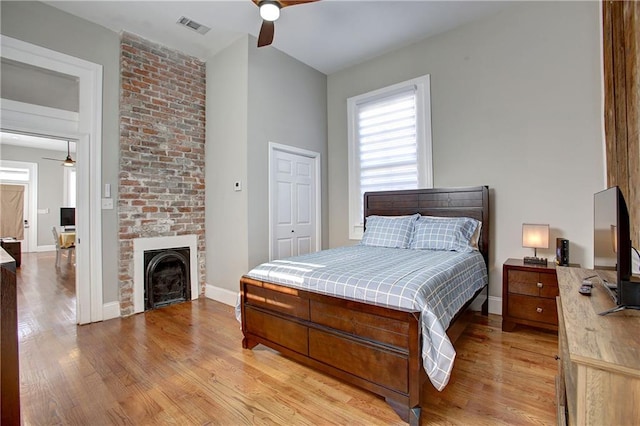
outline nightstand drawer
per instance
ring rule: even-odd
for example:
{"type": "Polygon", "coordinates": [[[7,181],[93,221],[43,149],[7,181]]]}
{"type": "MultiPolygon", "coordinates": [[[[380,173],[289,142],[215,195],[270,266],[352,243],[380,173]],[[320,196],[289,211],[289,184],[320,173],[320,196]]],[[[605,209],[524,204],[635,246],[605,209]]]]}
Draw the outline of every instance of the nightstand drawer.
{"type": "Polygon", "coordinates": [[[538,298],[538,297],[510,294],[508,297],[508,315],[511,317],[557,325],[558,318],[555,299],[538,298]]]}
{"type": "Polygon", "coordinates": [[[509,269],[508,272],[508,291],[512,294],[517,294],[548,298],[554,298],[559,295],[558,290],[557,278],[555,272],[551,273],[546,273],[527,271],[509,269]]]}

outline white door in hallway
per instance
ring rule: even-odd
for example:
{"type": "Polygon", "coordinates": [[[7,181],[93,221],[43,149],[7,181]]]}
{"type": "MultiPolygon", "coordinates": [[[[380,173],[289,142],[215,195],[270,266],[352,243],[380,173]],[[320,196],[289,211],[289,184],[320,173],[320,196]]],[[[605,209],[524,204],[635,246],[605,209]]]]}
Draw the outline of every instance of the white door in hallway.
{"type": "Polygon", "coordinates": [[[270,175],[270,209],[271,227],[270,238],[271,242],[270,259],[279,259],[319,251],[318,210],[318,180],[319,154],[312,153],[308,155],[276,148],[271,150],[270,175]]]}
{"type": "MultiPolygon", "coordinates": [[[[37,184],[38,180],[37,175],[37,163],[31,162],[4,160],[0,159],[0,183],[10,185],[21,186],[23,190],[23,238],[18,240],[20,243],[21,252],[26,252],[37,251],[37,214],[36,210],[37,192],[37,184]]],[[[0,235],[0,237],[15,237],[15,235],[0,235]]]]}

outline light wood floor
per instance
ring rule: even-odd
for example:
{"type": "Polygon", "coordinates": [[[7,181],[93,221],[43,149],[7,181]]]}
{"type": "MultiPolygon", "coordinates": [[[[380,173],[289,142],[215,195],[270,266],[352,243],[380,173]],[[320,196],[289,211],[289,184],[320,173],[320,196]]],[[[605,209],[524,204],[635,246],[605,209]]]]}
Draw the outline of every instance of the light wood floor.
{"type": "MultiPolygon", "coordinates": [[[[18,277],[21,397],[22,417],[25,425],[141,425],[178,424],[237,425],[246,424],[321,425],[336,424],[365,425],[403,424],[387,404],[374,395],[303,367],[262,346],[250,351],[241,349],[241,330],[231,307],[205,298],[129,317],[79,327],[75,325],[75,304],[73,288],[73,269],[64,264],[56,274],[54,253],[25,254],[18,277]]],[[[523,328],[511,333],[502,333],[500,316],[474,316],[456,343],[457,357],[451,381],[441,394],[430,387],[423,403],[423,424],[446,425],[550,425],[555,423],[554,384],[557,338],[554,334],[523,328]]]]}

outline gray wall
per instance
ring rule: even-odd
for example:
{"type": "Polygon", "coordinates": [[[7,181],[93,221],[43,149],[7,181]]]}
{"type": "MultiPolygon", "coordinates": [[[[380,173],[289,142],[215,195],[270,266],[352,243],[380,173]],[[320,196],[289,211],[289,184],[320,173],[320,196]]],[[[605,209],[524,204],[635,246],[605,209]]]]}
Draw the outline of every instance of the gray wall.
{"type": "Polygon", "coordinates": [[[247,101],[248,49],[246,35],[212,58],[208,59],[206,65],[207,76],[206,115],[205,173],[206,282],[216,287],[238,291],[240,276],[248,271],[248,242],[247,219],[248,215],[247,180],[247,101]],[[236,179],[245,183],[245,190],[238,192],[233,191],[233,183],[236,179]]]}
{"type": "MultiPolygon", "coordinates": [[[[45,160],[41,157],[64,158],[66,154],[59,151],[46,150],[2,144],[0,147],[3,160],[37,163],[38,177],[38,205],[34,207],[40,210],[49,209],[49,214],[37,214],[37,246],[51,246],[55,244],[51,230],[53,226],[59,227],[59,210],[63,205],[64,179],[64,168],[60,166],[60,162],[45,160]]],[[[32,252],[36,250],[35,246],[31,248],[32,252]]]]}
{"type": "Polygon", "coordinates": [[[3,58],[0,62],[0,69],[1,83],[0,92],[3,98],[25,103],[38,105],[75,112],[79,112],[79,87],[78,78],[3,58]]]}
{"type": "Polygon", "coordinates": [[[310,67],[275,49],[256,48],[256,38],[249,37],[249,101],[248,154],[249,238],[249,268],[269,260],[268,185],[269,181],[268,166],[268,143],[272,142],[304,149],[320,153],[321,157],[322,222],[322,241],[324,246],[328,248],[328,216],[327,153],[327,105],[326,101],[327,79],[325,75],[310,67]]]}
{"type": "Polygon", "coordinates": [[[256,49],[256,38],[243,36],[224,51],[207,60],[206,224],[207,234],[207,284],[231,291],[238,291],[239,278],[251,267],[268,260],[268,142],[275,142],[321,153],[322,167],[323,240],[326,244],[328,235],[327,208],[326,76],[275,49],[256,49]],[[240,193],[233,190],[233,182],[243,181],[243,189],[240,193]]]}
{"type": "MultiPolygon", "coordinates": [[[[570,239],[571,261],[592,266],[592,211],[593,193],[605,187],[604,172],[600,52],[599,2],[517,2],[500,13],[328,76],[329,185],[330,247],[352,244],[348,236],[347,119],[346,98],[425,74],[431,75],[431,87],[434,181],[436,187],[479,185],[490,185],[491,213],[490,293],[495,297],[501,294],[501,265],[507,258],[533,255],[532,249],[521,248],[521,223],[550,223],[552,246],[557,236],[570,239]]],[[[552,247],[538,252],[543,256],[554,257],[552,247]]]]}
{"type": "MultiPolygon", "coordinates": [[[[0,6],[1,18],[0,32],[5,35],[102,65],[103,69],[103,111],[102,134],[102,183],[111,183],[112,193],[117,195],[118,157],[119,125],[118,119],[119,109],[119,35],[105,28],[76,17],[39,2],[25,2],[1,1],[0,6]]],[[[118,301],[117,252],[117,214],[115,210],[102,210],[103,303],[118,301]]]]}

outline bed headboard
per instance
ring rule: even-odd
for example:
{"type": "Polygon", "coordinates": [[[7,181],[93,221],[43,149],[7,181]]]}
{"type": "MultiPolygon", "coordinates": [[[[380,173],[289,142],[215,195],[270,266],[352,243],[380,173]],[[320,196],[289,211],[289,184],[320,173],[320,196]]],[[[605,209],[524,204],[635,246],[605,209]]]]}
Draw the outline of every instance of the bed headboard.
{"type": "Polygon", "coordinates": [[[488,267],[489,239],[489,191],[488,186],[479,186],[475,187],[443,188],[390,191],[370,192],[364,193],[364,217],[372,215],[390,216],[407,215],[418,213],[422,215],[452,217],[461,216],[470,217],[482,221],[481,235],[479,241],[479,248],[488,267]]]}

